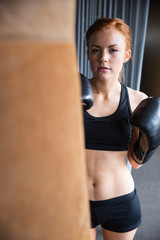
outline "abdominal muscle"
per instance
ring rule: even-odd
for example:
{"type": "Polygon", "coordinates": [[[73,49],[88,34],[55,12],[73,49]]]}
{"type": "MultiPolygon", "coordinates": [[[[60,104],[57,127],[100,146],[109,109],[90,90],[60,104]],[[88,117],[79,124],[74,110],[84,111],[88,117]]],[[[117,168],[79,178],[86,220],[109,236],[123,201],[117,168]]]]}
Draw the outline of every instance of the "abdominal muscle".
{"type": "Polygon", "coordinates": [[[86,150],[87,173],[88,188],[89,194],[89,199],[93,201],[105,200],[127,194],[133,191],[134,189],[134,182],[130,172],[127,166],[126,161],[127,155],[127,151],[116,152],[108,151],[86,150]]]}

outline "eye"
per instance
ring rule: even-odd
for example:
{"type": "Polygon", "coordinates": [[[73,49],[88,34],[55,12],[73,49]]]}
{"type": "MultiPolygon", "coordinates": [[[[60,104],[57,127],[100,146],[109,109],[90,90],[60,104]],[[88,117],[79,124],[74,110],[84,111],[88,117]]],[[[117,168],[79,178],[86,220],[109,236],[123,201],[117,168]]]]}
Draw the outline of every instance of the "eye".
{"type": "Polygon", "coordinates": [[[94,53],[99,53],[101,51],[99,49],[95,48],[91,50],[93,54],[94,53]]]}
{"type": "Polygon", "coordinates": [[[111,54],[112,53],[118,52],[118,50],[114,48],[112,48],[109,50],[111,54]]]}

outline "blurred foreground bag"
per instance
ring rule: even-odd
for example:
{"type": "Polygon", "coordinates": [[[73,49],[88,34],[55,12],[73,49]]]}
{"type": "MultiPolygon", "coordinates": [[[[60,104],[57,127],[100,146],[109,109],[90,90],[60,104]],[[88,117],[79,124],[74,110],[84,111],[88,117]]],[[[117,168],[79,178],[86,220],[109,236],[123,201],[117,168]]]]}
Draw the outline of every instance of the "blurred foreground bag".
{"type": "Polygon", "coordinates": [[[80,98],[81,93],[74,40],[75,14],[75,0],[19,1],[8,1],[2,0],[0,6],[1,21],[0,27],[0,151],[0,239],[9,240],[89,240],[89,215],[84,153],[84,143],[82,113],[80,98]]]}

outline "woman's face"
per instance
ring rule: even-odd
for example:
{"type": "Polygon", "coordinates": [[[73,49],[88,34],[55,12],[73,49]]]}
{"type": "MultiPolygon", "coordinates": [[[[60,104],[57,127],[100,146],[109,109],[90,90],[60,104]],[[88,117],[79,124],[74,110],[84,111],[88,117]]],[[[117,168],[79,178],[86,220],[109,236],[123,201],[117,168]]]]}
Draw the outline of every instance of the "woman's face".
{"type": "Polygon", "coordinates": [[[107,28],[103,30],[99,31],[96,32],[92,34],[89,40],[88,49],[88,58],[90,62],[90,66],[94,77],[102,79],[118,79],[121,70],[124,62],[128,61],[131,55],[131,51],[129,50],[126,51],[126,44],[124,35],[120,32],[114,28],[113,27],[111,28],[107,28]]]}

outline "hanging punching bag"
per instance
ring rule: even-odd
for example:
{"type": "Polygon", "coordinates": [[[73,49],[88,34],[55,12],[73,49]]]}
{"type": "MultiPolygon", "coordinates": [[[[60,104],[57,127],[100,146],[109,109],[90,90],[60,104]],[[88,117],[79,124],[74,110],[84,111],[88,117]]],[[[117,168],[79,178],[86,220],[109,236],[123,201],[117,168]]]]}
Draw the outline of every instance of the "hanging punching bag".
{"type": "Polygon", "coordinates": [[[75,0],[22,1],[2,0],[0,4],[0,13],[1,17],[0,30],[0,153],[0,239],[9,240],[85,240],[89,240],[89,216],[84,153],[84,144],[81,97],[80,81],[77,66],[74,31],[75,25],[75,0]]]}

